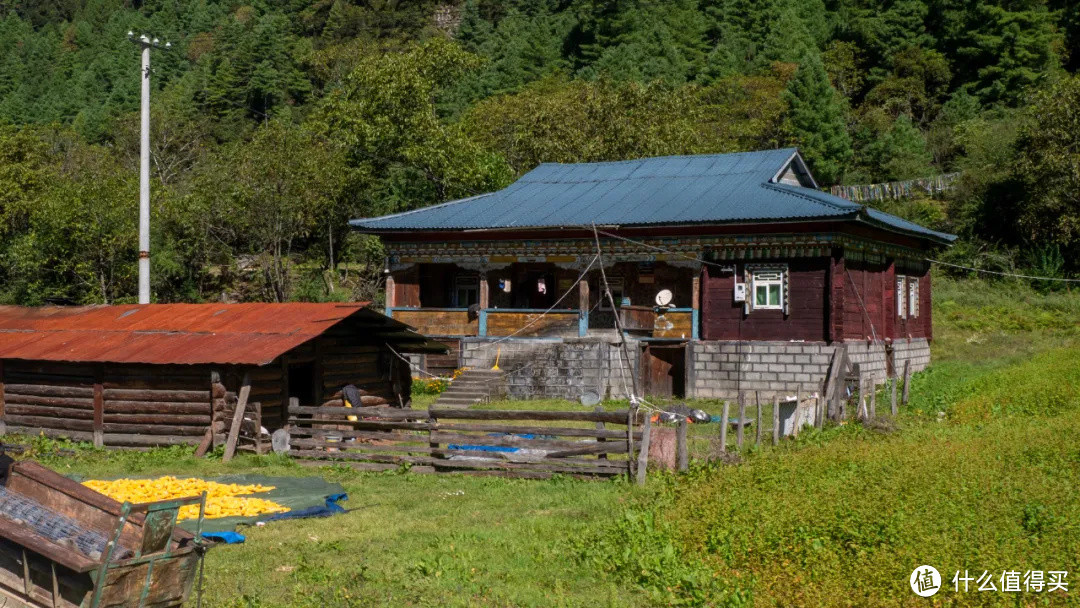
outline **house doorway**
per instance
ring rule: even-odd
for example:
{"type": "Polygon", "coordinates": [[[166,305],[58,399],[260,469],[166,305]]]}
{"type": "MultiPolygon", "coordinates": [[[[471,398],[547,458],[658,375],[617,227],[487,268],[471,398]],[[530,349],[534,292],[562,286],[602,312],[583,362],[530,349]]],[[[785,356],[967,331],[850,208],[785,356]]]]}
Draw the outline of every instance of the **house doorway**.
{"type": "Polygon", "coordinates": [[[323,404],[316,402],[316,382],[313,362],[305,363],[289,363],[288,368],[288,391],[289,397],[298,399],[300,405],[307,405],[318,406],[323,404]]]}
{"type": "Polygon", "coordinates": [[[647,396],[681,398],[685,397],[685,368],[686,346],[684,342],[677,344],[648,344],[643,347],[641,365],[642,389],[647,396]]]}

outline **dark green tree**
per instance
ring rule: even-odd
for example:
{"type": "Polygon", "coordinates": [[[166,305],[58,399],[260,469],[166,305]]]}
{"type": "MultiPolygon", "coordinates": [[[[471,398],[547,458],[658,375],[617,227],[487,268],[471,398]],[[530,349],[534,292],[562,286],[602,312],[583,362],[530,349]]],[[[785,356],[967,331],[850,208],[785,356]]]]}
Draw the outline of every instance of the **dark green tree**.
{"type": "Polygon", "coordinates": [[[797,69],[784,94],[791,107],[791,124],[796,141],[819,183],[824,185],[838,183],[852,155],[851,140],[846,128],[843,106],[829,80],[819,53],[814,52],[807,55],[797,69]]]}

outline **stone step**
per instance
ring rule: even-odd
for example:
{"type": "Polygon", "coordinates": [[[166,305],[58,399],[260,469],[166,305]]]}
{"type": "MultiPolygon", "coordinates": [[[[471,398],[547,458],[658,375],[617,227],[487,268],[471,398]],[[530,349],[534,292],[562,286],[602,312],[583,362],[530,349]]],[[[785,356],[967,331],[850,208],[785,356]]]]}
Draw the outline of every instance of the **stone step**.
{"type": "Polygon", "coordinates": [[[489,396],[489,392],[471,391],[457,391],[447,390],[442,393],[441,396],[446,397],[473,398],[485,398],[489,396]]]}

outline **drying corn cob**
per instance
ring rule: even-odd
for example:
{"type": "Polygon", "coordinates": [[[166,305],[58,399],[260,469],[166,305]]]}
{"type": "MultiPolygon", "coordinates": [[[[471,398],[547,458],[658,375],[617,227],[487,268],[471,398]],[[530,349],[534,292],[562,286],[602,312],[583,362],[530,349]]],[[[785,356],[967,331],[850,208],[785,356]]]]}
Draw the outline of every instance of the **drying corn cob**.
{"type": "MultiPolygon", "coordinates": [[[[167,476],[156,479],[143,479],[93,480],[85,481],[83,485],[119,501],[128,501],[134,503],[150,502],[198,495],[204,490],[207,494],[205,518],[216,518],[236,516],[250,516],[288,511],[285,507],[269,500],[243,496],[273,490],[274,486],[225,484],[194,478],[179,478],[167,476]]],[[[180,508],[179,520],[198,518],[199,505],[189,505],[180,508]]]]}

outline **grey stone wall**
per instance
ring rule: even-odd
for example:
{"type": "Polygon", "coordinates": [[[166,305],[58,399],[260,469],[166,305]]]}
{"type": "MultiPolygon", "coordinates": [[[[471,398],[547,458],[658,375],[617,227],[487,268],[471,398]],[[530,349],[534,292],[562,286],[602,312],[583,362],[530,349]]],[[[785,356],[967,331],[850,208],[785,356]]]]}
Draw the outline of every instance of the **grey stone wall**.
{"type": "Polygon", "coordinates": [[[833,347],[822,343],[772,342],[727,342],[707,341],[688,345],[688,396],[702,398],[737,399],[739,391],[763,391],[763,397],[781,393],[793,393],[797,390],[810,394],[819,391],[833,352],[833,347]]]}
{"type": "MultiPolygon", "coordinates": [[[[461,341],[462,364],[469,368],[490,369],[498,356],[500,369],[507,373],[507,396],[517,399],[556,397],[577,400],[584,392],[594,391],[606,398],[624,398],[631,381],[630,369],[636,373],[640,361],[641,343],[629,341],[630,367],[626,365],[621,346],[609,339],[518,339],[501,342],[480,338],[468,338],[461,341]]],[[[806,396],[820,391],[836,346],[811,342],[752,342],[700,341],[687,344],[686,397],[694,398],[737,399],[740,391],[758,391],[762,398],[771,399],[774,394],[789,396],[800,390],[806,396]]],[[[883,344],[868,345],[864,342],[847,342],[846,346],[852,363],[857,363],[877,382],[883,382],[886,375],[886,352],[883,344]]],[[[929,343],[924,339],[894,341],[894,360],[897,372],[901,371],[905,360],[910,360],[912,373],[924,369],[930,361],[929,343]]]]}
{"type": "Polygon", "coordinates": [[[631,340],[627,348],[630,354],[630,368],[619,345],[605,339],[519,339],[500,342],[482,339],[466,339],[462,341],[462,362],[465,367],[490,370],[498,356],[499,368],[506,373],[508,397],[518,399],[557,397],[576,400],[586,391],[595,391],[603,398],[621,398],[626,396],[638,363],[639,345],[631,340]]]}

